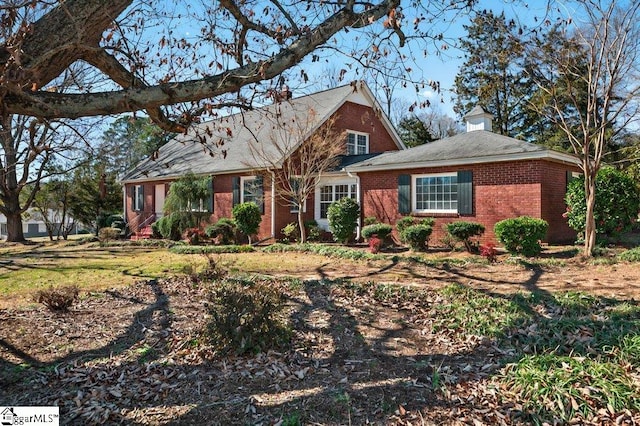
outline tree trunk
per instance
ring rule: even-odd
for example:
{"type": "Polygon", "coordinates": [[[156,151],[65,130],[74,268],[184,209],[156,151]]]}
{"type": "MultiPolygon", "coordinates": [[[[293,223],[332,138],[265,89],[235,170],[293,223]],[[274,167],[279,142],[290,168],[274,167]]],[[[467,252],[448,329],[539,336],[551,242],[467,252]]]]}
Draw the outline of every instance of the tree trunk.
{"type": "Polygon", "coordinates": [[[23,226],[21,212],[19,208],[17,210],[8,208],[5,214],[7,218],[7,242],[22,242],[26,241],[23,231],[23,226]]]}
{"type": "Polygon", "coordinates": [[[594,213],[595,211],[596,191],[595,186],[595,176],[592,176],[591,173],[585,173],[585,194],[586,208],[584,244],[584,250],[583,252],[584,256],[591,257],[593,253],[596,243],[596,234],[597,232],[594,213]]]}
{"type": "Polygon", "coordinates": [[[300,243],[306,243],[306,231],[304,223],[303,210],[303,205],[299,203],[298,214],[297,213],[300,236],[300,243]]]}

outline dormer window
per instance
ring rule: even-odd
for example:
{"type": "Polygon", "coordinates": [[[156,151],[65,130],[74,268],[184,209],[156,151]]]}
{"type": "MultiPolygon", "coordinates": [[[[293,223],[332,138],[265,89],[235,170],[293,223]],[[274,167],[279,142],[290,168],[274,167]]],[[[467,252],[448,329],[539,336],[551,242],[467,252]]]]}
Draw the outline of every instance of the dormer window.
{"type": "Polygon", "coordinates": [[[347,154],[350,155],[369,154],[369,135],[365,133],[351,131],[347,131],[347,154]]]}

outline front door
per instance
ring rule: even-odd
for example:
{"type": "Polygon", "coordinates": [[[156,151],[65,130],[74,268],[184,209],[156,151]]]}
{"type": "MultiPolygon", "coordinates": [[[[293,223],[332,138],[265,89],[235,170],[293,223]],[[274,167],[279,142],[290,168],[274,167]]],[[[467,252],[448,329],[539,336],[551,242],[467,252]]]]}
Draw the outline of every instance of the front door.
{"type": "Polygon", "coordinates": [[[165,201],[165,184],[155,184],[155,212],[156,220],[162,217],[163,213],[163,209],[165,201]]]}

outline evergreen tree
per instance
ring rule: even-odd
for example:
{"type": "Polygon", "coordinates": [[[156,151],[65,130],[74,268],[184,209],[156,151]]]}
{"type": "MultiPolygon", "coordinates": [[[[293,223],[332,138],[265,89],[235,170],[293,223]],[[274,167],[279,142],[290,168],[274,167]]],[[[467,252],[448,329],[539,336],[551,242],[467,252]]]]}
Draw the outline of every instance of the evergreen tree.
{"type": "Polygon", "coordinates": [[[110,127],[106,130],[98,147],[98,157],[107,160],[104,162],[110,164],[109,169],[120,175],[132,168],[138,163],[152,155],[158,149],[169,141],[175,135],[161,129],[148,118],[137,118],[129,116],[122,116],[113,122],[110,127]]]}
{"type": "Polygon", "coordinates": [[[503,13],[496,15],[490,11],[483,11],[473,19],[471,25],[465,26],[468,36],[462,39],[460,47],[465,53],[465,61],[456,77],[454,85],[457,97],[453,110],[462,116],[479,104],[494,116],[494,132],[514,137],[522,133],[522,112],[526,105],[530,92],[530,86],[523,74],[523,44],[520,39],[517,26],[513,20],[508,20],[503,13]]]}
{"type": "Polygon", "coordinates": [[[400,137],[405,145],[408,147],[414,147],[435,140],[431,134],[426,123],[415,115],[401,119],[398,125],[398,130],[400,137]]]}

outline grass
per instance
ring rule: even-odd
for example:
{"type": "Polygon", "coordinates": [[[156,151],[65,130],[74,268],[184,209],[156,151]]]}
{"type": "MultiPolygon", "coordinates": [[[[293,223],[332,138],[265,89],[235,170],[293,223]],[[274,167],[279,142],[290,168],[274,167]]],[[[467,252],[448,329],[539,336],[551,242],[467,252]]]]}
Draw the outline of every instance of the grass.
{"type": "MultiPolygon", "coordinates": [[[[17,246],[10,249],[3,249],[0,255],[0,294],[3,300],[2,305],[9,306],[29,300],[34,292],[51,286],[76,285],[84,292],[96,291],[129,284],[142,279],[156,279],[180,273],[194,261],[184,256],[171,253],[164,249],[160,249],[133,247],[101,248],[95,243],[81,245],[56,243],[27,246],[17,246]]],[[[195,260],[205,264],[205,258],[195,260]]]]}
{"type": "MultiPolygon", "coordinates": [[[[321,278],[317,283],[334,287],[351,295],[350,300],[367,295],[378,306],[418,306],[428,309],[433,332],[445,334],[453,340],[463,341],[470,335],[487,337],[509,355],[500,360],[502,366],[492,378],[492,385],[498,389],[497,395],[507,404],[517,404],[523,408],[520,415],[526,423],[568,423],[578,418],[587,421],[603,409],[612,412],[624,410],[640,411],[640,391],[637,378],[640,368],[640,303],[631,300],[621,301],[579,292],[535,292],[523,294],[496,294],[453,283],[434,291],[401,285],[385,284],[374,281],[360,283],[346,279],[321,278]]],[[[195,273],[208,267],[208,256],[173,252],[166,249],[135,246],[100,247],[94,243],[68,245],[42,243],[28,246],[14,246],[0,249],[0,294],[12,300],[23,297],[28,298],[35,290],[53,285],[75,284],[94,298],[101,289],[124,285],[142,279],[161,278],[172,274],[195,273]]],[[[374,255],[366,251],[330,245],[276,245],[266,250],[249,253],[220,255],[220,263],[232,273],[241,273],[253,282],[265,272],[280,276],[302,271],[321,271],[327,262],[326,256],[341,258],[342,270],[351,272],[351,267],[379,260],[380,265],[397,262],[413,263],[418,265],[450,261],[418,256],[392,258],[388,255],[374,255]],[[272,254],[286,252],[286,256],[272,254]]],[[[350,395],[343,390],[334,394],[335,409],[350,416],[350,395]]],[[[428,373],[434,389],[442,389],[445,382],[444,372],[438,367],[428,373]]],[[[277,278],[288,289],[299,289],[313,281],[296,278],[277,278]]],[[[142,363],[157,356],[150,346],[140,346],[133,355],[142,363]]],[[[298,412],[283,414],[283,424],[301,424],[301,418],[298,412]]]]}

